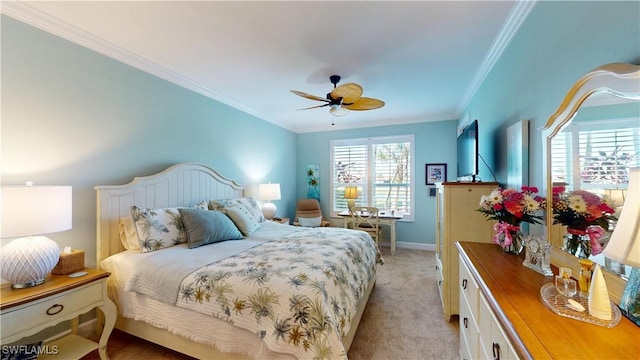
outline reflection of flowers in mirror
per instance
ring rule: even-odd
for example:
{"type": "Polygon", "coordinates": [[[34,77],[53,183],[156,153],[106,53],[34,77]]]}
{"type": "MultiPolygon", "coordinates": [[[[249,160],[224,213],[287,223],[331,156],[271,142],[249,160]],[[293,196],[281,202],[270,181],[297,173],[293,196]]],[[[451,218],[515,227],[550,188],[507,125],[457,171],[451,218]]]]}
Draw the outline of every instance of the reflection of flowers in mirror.
{"type": "Polygon", "coordinates": [[[554,224],[561,224],[567,227],[568,236],[564,249],[574,255],[581,249],[580,257],[587,258],[592,254],[599,254],[602,250],[602,245],[601,241],[605,232],[610,230],[610,224],[617,219],[614,215],[615,211],[606,200],[595,194],[585,190],[577,190],[566,192],[565,187],[553,187],[553,216],[554,224]]]}

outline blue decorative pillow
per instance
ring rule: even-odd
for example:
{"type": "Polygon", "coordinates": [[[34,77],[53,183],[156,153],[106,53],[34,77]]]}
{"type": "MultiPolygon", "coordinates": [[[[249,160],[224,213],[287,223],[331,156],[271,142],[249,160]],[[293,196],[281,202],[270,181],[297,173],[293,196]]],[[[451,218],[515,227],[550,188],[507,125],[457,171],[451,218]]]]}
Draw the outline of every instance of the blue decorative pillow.
{"type": "Polygon", "coordinates": [[[197,209],[179,209],[184,225],[188,246],[190,248],[194,248],[205,245],[227,240],[232,240],[243,239],[243,235],[228,216],[223,213],[216,211],[197,209]]]}

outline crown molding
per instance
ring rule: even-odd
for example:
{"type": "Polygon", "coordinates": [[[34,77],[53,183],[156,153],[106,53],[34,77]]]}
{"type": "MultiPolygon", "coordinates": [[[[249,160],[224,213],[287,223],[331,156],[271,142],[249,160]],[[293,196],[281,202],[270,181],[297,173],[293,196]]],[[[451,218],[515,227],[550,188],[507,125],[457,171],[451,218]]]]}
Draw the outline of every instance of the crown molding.
{"type": "Polygon", "coordinates": [[[262,113],[208,87],[194,80],[179,74],[163,66],[122,48],[99,37],[78,28],[38,10],[21,1],[2,1],[0,8],[1,13],[20,21],[94,51],[145,72],[212,99],[269,122],[276,124],[262,113]]]}
{"type": "Polygon", "coordinates": [[[525,0],[516,2],[502,28],[497,36],[470,84],[458,108],[458,116],[467,106],[502,54],[538,0],[525,0]]]}

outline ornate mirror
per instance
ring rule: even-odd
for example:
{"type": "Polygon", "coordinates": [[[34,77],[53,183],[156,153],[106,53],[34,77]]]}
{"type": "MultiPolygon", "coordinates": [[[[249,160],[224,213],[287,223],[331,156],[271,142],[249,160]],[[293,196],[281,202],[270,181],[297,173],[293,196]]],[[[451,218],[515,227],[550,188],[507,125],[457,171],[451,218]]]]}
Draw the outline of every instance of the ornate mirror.
{"type": "MultiPolygon", "coordinates": [[[[568,190],[582,189],[604,196],[614,201],[613,208],[621,205],[628,180],[627,165],[640,163],[640,65],[614,63],[599,67],[580,78],[570,89],[558,108],[549,118],[543,129],[543,172],[547,202],[552,205],[553,197],[552,188],[557,185],[566,186],[568,190]]],[[[579,266],[576,257],[562,250],[564,243],[565,228],[559,225],[553,225],[553,206],[548,206],[546,212],[546,233],[552,245],[552,263],[557,266],[567,266],[578,272],[579,266]]],[[[615,274],[609,274],[607,281],[613,300],[617,302],[626,282],[615,274]]],[[[604,257],[595,261],[605,261],[604,257]]]]}

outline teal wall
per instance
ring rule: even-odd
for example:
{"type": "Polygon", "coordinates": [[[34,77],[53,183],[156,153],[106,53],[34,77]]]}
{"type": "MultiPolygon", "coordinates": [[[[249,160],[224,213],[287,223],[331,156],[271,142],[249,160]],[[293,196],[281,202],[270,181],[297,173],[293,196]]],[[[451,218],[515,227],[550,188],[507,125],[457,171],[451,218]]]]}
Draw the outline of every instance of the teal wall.
{"type": "Polygon", "coordinates": [[[596,120],[607,120],[628,119],[633,118],[640,119],[640,106],[637,102],[629,100],[631,102],[611,105],[604,105],[581,108],[572,120],[572,122],[581,121],[592,122],[596,120]]]}
{"type": "Polygon", "coordinates": [[[1,141],[2,161],[2,184],[23,184],[26,180],[43,185],[73,185],[73,230],[50,235],[61,247],[66,245],[85,250],[86,265],[95,265],[96,212],[96,195],[93,186],[125,183],[140,175],[150,175],[178,162],[191,161],[204,163],[218,170],[224,175],[244,184],[256,184],[269,181],[281,183],[283,200],[277,202],[280,214],[293,213],[296,201],[296,165],[292,158],[296,148],[296,134],[62,39],[2,15],[1,23],[2,77],[1,141]]]}

